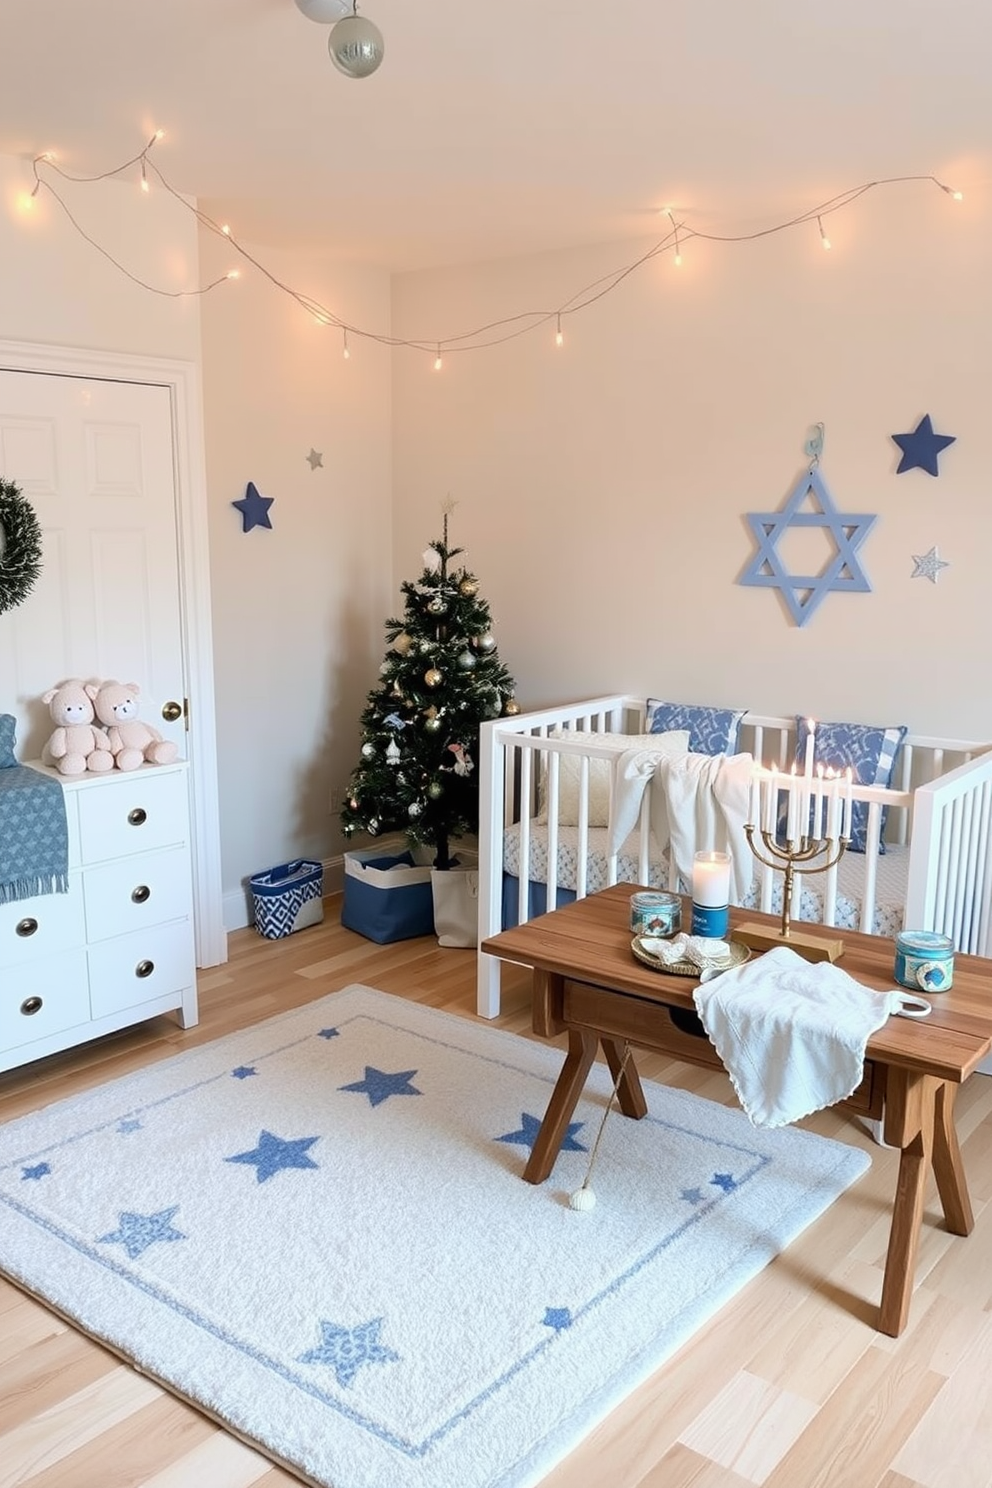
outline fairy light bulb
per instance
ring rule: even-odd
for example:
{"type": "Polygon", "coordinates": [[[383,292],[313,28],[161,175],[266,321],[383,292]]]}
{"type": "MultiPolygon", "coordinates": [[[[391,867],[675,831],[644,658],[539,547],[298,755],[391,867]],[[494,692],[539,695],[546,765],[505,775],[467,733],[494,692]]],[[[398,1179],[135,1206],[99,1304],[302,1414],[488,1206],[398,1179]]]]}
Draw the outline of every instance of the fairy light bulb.
{"type": "Polygon", "coordinates": [[[237,269],[233,269],[228,271],[225,277],[229,280],[236,280],[240,278],[240,271],[237,269]]]}
{"type": "Polygon", "coordinates": [[[141,179],[140,186],[143,193],[148,194],[150,190],[149,182],[148,182],[145,163],[144,159],[141,160],[141,179]]]}
{"type": "Polygon", "coordinates": [[[221,227],[222,234],[226,236],[230,236],[231,232],[230,226],[227,224],[223,224],[221,227]]]}
{"type": "Polygon", "coordinates": [[[563,335],[561,323],[561,315],[559,311],[557,315],[556,332],[556,346],[561,347],[563,344],[563,335]]]}
{"type": "Polygon", "coordinates": [[[346,327],[343,331],[343,359],[348,360],[351,355],[348,340],[348,333],[346,327]]]}
{"type": "Polygon", "coordinates": [[[959,201],[963,200],[963,193],[947,185],[939,180],[935,176],[932,178],[940,189],[948,195],[954,200],[959,201]]]}
{"type": "Polygon", "coordinates": [[[433,365],[435,371],[441,371],[443,364],[440,348],[440,345],[438,342],[435,359],[433,365]]]}
{"type": "Polygon", "coordinates": [[[824,250],[830,250],[832,245],[824,230],[820,217],[818,215],[817,222],[822,246],[824,250]]]}

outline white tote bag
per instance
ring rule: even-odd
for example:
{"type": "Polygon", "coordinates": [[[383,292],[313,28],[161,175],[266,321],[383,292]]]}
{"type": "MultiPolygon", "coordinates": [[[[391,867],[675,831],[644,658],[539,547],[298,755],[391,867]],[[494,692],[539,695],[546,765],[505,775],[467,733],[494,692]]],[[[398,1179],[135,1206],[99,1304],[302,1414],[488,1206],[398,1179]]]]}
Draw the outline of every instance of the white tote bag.
{"type": "Polygon", "coordinates": [[[446,870],[431,869],[435,932],[442,947],[475,947],[478,942],[478,912],[479,876],[477,870],[456,867],[446,870]]]}

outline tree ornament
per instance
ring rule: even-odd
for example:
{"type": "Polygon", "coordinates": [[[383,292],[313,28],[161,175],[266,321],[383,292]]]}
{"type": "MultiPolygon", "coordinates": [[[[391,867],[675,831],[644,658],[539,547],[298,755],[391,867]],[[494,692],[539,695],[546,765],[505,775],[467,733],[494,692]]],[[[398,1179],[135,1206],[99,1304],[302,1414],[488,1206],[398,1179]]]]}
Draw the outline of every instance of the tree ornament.
{"type": "Polygon", "coordinates": [[[439,687],[443,679],[443,674],[436,667],[431,667],[424,675],[424,682],[428,687],[433,689],[439,687]]]}
{"type": "Polygon", "coordinates": [[[503,709],[503,713],[507,716],[515,716],[519,714],[521,710],[519,705],[511,694],[504,704],[503,709]]]}
{"type": "Polygon", "coordinates": [[[411,636],[404,631],[399,634],[395,639],[392,645],[392,649],[402,656],[407,655],[413,644],[411,636]]]}
{"type": "Polygon", "coordinates": [[[367,825],[367,829],[370,835],[376,835],[379,829],[379,824],[378,819],[373,817],[369,821],[367,825]]]}
{"type": "Polygon", "coordinates": [[[485,654],[490,652],[496,647],[496,639],[492,632],[487,631],[474,638],[472,643],[477,650],[485,654]]]}
{"type": "Polygon", "coordinates": [[[444,789],[443,785],[438,781],[431,781],[428,786],[428,794],[431,799],[438,799],[443,795],[444,789]]]}
{"type": "Polygon", "coordinates": [[[379,674],[384,677],[392,674],[393,670],[393,663],[387,657],[380,665],[379,670],[379,674]]]}
{"type": "Polygon", "coordinates": [[[423,638],[419,644],[419,650],[421,654],[430,654],[435,648],[435,642],[429,639],[423,638]]]}
{"type": "Polygon", "coordinates": [[[364,758],[372,758],[375,754],[375,747],[371,742],[367,742],[362,745],[361,753],[364,758]]]}
{"type": "Polygon", "coordinates": [[[427,610],[434,615],[443,615],[447,610],[447,603],[443,596],[436,594],[428,601],[427,610]]]}
{"type": "Polygon", "coordinates": [[[459,592],[465,597],[472,597],[479,591],[479,581],[472,577],[464,577],[459,584],[459,592]]]}
{"type": "Polygon", "coordinates": [[[402,690],[398,682],[394,680],[390,695],[401,700],[403,699],[403,695],[402,690]]]}
{"type": "Polygon", "coordinates": [[[24,602],[40,575],[42,550],[41,528],[34,510],[15,484],[0,479],[0,614],[24,602]]]}
{"type": "Polygon", "coordinates": [[[476,659],[469,650],[466,649],[459,654],[457,658],[457,664],[460,669],[464,671],[470,671],[474,669],[476,665],[476,659]]]}
{"type": "Polygon", "coordinates": [[[410,803],[408,810],[409,816],[414,818],[419,816],[422,811],[422,807],[420,803],[416,801],[410,803]]]}
{"type": "Polygon", "coordinates": [[[401,753],[394,739],[391,739],[386,750],[386,759],[389,764],[394,766],[398,764],[401,757],[401,753]]]}
{"type": "Polygon", "coordinates": [[[355,797],[351,797],[349,801],[349,806],[351,810],[358,810],[358,802],[355,797]]]}

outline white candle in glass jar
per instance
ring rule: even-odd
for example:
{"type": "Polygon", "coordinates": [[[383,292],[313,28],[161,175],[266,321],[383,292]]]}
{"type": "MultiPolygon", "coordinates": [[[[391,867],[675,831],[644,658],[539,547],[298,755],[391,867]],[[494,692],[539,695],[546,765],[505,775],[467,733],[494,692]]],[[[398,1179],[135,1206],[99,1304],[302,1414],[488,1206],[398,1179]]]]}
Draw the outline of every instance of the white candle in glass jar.
{"type": "Polygon", "coordinates": [[[692,902],[700,906],[718,908],[729,904],[730,884],[730,859],[728,853],[715,851],[702,851],[695,853],[692,872],[692,902]]]}

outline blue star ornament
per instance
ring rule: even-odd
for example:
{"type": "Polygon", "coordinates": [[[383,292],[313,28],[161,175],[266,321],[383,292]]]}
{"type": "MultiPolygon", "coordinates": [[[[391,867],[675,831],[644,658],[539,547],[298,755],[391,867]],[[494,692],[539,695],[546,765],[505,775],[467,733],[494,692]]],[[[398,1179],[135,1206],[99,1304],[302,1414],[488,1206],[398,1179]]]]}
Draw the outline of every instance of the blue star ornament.
{"type": "Polygon", "coordinates": [[[261,496],[253,482],[248,482],[245,497],[230,503],[242,513],[243,532],[247,533],[256,526],[272,529],[272,524],[268,512],[275,499],[261,496]]]}
{"type": "Polygon", "coordinates": [[[350,1386],[360,1368],[370,1364],[382,1364],[398,1361],[401,1356],[380,1342],[383,1318],[375,1318],[350,1329],[325,1320],[320,1320],[321,1344],[299,1356],[299,1363],[328,1364],[333,1370],[340,1386],[350,1386]]]}
{"type": "Polygon", "coordinates": [[[956,437],[938,434],[934,431],[930,416],[926,414],[912,432],[890,436],[903,452],[895,473],[900,474],[915,468],[921,468],[934,477],[938,476],[938,455],[948,446],[955,441],[956,437]]]}
{"type": "Polygon", "coordinates": [[[258,1143],[254,1149],[226,1157],[224,1161],[256,1166],[256,1181],[260,1184],[269,1180],[277,1173],[285,1169],[315,1169],[320,1166],[307,1155],[308,1150],[320,1138],[316,1136],[299,1139],[283,1139],[263,1129],[260,1133],[258,1143]]]}
{"type": "Polygon", "coordinates": [[[802,628],[829,592],[865,593],[872,588],[856,556],[876,520],[875,515],[839,513],[818,470],[815,466],[803,474],[780,511],[748,513],[747,518],[757,545],[757,550],[738,581],[743,586],[779,589],[793,621],[802,628]],[[789,574],[777,546],[790,530],[806,530],[819,529],[834,550],[817,574],[789,574]]]}
{"type": "Polygon", "coordinates": [[[411,1084],[412,1077],[418,1072],[414,1069],[391,1073],[382,1071],[366,1065],[364,1079],[337,1088],[341,1090],[368,1094],[371,1107],[375,1107],[394,1095],[420,1095],[423,1093],[411,1084]]]}

